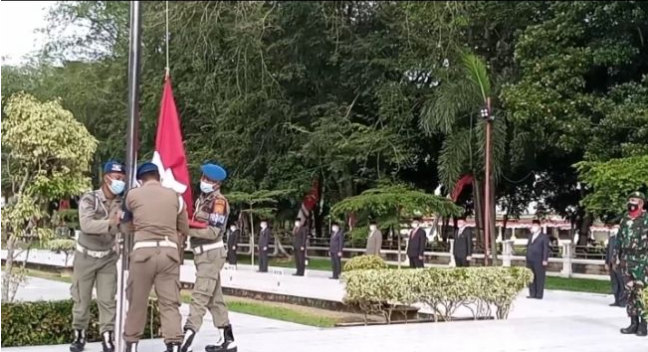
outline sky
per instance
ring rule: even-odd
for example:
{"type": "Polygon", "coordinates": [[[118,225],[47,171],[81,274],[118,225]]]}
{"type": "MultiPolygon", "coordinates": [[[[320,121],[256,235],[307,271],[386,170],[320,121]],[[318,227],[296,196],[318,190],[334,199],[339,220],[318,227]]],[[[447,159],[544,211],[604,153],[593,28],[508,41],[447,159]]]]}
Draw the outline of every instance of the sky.
{"type": "Polygon", "coordinates": [[[0,1],[0,57],[3,57],[2,61],[2,65],[15,65],[24,62],[24,56],[42,47],[45,38],[43,34],[35,33],[35,30],[46,27],[46,18],[47,10],[56,2],[48,1],[0,1]]]}

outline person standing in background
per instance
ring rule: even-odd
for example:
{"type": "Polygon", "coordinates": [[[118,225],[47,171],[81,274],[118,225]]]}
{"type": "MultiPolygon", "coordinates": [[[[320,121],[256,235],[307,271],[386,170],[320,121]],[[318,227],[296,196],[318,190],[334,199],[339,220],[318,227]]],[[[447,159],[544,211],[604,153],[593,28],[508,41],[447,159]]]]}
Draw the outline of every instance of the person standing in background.
{"type": "Polygon", "coordinates": [[[377,225],[376,220],[371,220],[369,228],[369,235],[367,240],[366,255],[375,255],[380,256],[381,252],[382,240],[382,234],[377,225]]]}
{"type": "Polygon", "coordinates": [[[614,297],[614,302],[609,306],[625,307],[624,297],[625,293],[625,289],[621,272],[617,264],[618,259],[617,241],[616,233],[609,227],[610,235],[607,245],[606,252],[605,263],[610,276],[612,290],[614,297]]]}
{"type": "Polygon", "coordinates": [[[259,272],[265,273],[268,272],[268,253],[270,241],[272,234],[271,230],[268,226],[267,220],[262,220],[260,224],[261,229],[259,237],[258,245],[259,257],[258,259],[259,263],[259,272]]]}
{"type": "Polygon", "coordinates": [[[407,250],[407,254],[409,259],[410,267],[413,268],[424,268],[424,253],[427,240],[426,234],[424,230],[420,226],[420,219],[415,217],[411,224],[412,228],[409,235],[409,240],[407,250]]]}
{"type": "Polygon", "coordinates": [[[305,276],[306,256],[306,250],[309,232],[309,228],[306,220],[302,225],[301,219],[295,219],[295,226],[293,230],[293,252],[295,260],[296,268],[296,272],[293,276],[305,276]]]}
{"type": "Polygon", "coordinates": [[[344,239],[345,234],[340,228],[338,223],[333,223],[331,230],[331,236],[329,250],[331,259],[332,267],[332,275],[331,279],[339,279],[339,276],[342,270],[341,261],[343,253],[344,239]]]}
{"type": "Polygon", "coordinates": [[[467,228],[465,218],[460,218],[457,222],[458,229],[455,236],[454,243],[453,254],[455,261],[457,267],[468,267],[470,264],[472,252],[472,229],[467,228]]]}
{"type": "Polygon", "coordinates": [[[544,290],[546,273],[546,269],[550,252],[549,240],[549,236],[543,233],[542,234],[541,222],[538,220],[533,220],[531,230],[531,235],[528,240],[526,257],[527,267],[531,269],[534,275],[533,281],[529,286],[530,295],[526,298],[535,299],[542,299],[544,290]]]}
{"type": "Polygon", "coordinates": [[[237,266],[237,249],[240,236],[240,231],[237,226],[235,222],[230,225],[230,231],[227,240],[227,254],[228,264],[233,266],[237,266]]]}

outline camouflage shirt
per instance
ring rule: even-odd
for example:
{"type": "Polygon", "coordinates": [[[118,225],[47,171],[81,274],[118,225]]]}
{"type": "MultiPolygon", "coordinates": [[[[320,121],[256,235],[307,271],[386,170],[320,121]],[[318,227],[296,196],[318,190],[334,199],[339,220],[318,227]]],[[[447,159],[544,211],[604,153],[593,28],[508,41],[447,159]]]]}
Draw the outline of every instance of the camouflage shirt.
{"type": "Polygon", "coordinates": [[[617,244],[618,256],[620,260],[622,269],[635,280],[646,282],[648,274],[647,270],[648,262],[648,212],[643,212],[639,217],[632,219],[626,214],[623,218],[617,237],[617,244]]]}

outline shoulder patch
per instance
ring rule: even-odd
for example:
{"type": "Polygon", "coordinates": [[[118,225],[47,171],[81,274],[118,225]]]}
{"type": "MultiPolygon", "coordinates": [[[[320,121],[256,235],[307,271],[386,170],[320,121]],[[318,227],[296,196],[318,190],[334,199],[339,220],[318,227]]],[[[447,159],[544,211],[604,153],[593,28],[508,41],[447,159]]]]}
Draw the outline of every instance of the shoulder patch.
{"type": "Polygon", "coordinates": [[[221,215],[226,213],[227,205],[227,201],[223,198],[218,197],[214,200],[212,212],[216,214],[221,214],[221,215]]]}

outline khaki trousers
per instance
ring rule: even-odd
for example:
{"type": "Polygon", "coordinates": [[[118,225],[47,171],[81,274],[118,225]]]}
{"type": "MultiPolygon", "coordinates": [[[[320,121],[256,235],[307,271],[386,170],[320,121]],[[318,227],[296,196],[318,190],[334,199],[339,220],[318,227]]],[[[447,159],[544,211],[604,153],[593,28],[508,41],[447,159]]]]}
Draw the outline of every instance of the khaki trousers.
{"type": "Polygon", "coordinates": [[[119,257],[114,252],[103,258],[94,258],[77,251],[74,255],[72,284],[70,290],[71,295],[73,299],[73,328],[84,330],[88,329],[90,318],[90,305],[92,301],[92,293],[93,289],[96,285],[100,332],[114,331],[116,312],[117,270],[116,264],[119,257]]]}
{"type": "Polygon", "coordinates": [[[142,338],[147,318],[148,302],[151,289],[154,285],[160,313],[162,333],[165,343],[182,342],[183,336],[180,308],[181,304],[180,286],[180,270],[178,250],[174,248],[158,247],[154,248],[141,248],[134,251],[131,255],[128,281],[126,290],[126,294],[129,304],[124,329],[124,340],[128,342],[137,342],[142,338]]]}
{"type": "Polygon", "coordinates": [[[201,328],[206,311],[209,310],[212,316],[215,328],[223,327],[229,324],[228,313],[222,292],[220,274],[227,257],[227,251],[223,248],[217,248],[194,256],[194,260],[196,267],[196,278],[190,308],[190,313],[185,326],[196,332],[201,328]]]}

